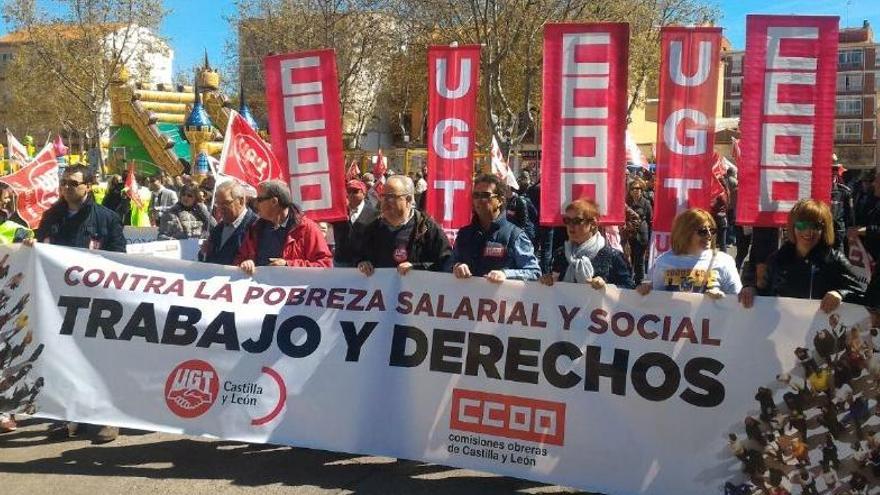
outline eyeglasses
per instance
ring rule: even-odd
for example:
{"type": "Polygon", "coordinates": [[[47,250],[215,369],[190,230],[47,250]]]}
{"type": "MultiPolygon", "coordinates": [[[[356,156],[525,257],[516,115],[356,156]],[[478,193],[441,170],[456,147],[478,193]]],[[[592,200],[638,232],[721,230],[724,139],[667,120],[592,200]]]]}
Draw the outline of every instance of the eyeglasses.
{"type": "Polygon", "coordinates": [[[824,223],[820,222],[802,221],[795,221],[794,226],[795,230],[800,231],[805,231],[809,230],[816,231],[822,231],[824,228],[824,223]]]}
{"type": "Polygon", "coordinates": [[[713,228],[703,227],[704,228],[697,229],[695,232],[701,237],[708,237],[716,234],[717,230],[717,229],[713,228]]]}
{"type": "Polygon", "coordinates": [[[471,195],[473,200],[487,200],[492,198],[498,196],[498,194],[493,192],[484,191],[482,192],[474,191],[471,195]]]}
{"type": "Polygon", "coordinates": [[[399,198],[405,197],[408,195],[406,194],[401,194],[385,193],[381,195],[381,199],[385,201],[393,201],[399,198]]]}
{"type": "Polygon", "coordinates": [[[60,183],[61,187],[76,188],[82,185],[86,183],[70,179],[66,179],[68,180],[61,180],[60,183]]]}
{"type": "Polygon", "coordinates": [[[565,226],[576,226],[584,224],[589,224],[593,222],[593,220],[579,217],[574,218],[566,217],[562,217],[562,221],[565,226]]]}

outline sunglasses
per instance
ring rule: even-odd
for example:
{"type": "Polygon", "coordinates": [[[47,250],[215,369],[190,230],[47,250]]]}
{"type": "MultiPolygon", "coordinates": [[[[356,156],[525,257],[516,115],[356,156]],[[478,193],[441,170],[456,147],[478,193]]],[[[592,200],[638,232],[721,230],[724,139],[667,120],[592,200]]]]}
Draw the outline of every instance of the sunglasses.
{"type": "Polygon", "coordinates": [[[66,179],[68,180],[61,180],[60,183],[61,187],[76,188],[82,185],[86,183],[70,179],[66,179]]]}
{"type": "Polygon", "coordinates": [[[473,200],[487,200],[492,198],[498,196],[496,193],[490,192],[476,192],[476,191],[471,194],[473,200]]]}
{"type": "Polygon", "coordinates": [[[795,221],[794,226],[795,230],[800,231],[809,231],[807,230],[816,231],[820,231],[824,229],[824,223],[820,222],[802,221],[795,221]]]}
{"type": "Polygon", "coordinates": [[[592,219],[588,219],[579,217],[576,218],[564,217],[563,216],[562,221],[565,226],[578,226],[584,224],[588,224],[592,223],[592,219]]]}
{"type": "Polygon", "coordinates": [[[699,236],[704,237],[708,237],[712,235],[715,235],[718,229],[712,228],[703,227],[703,228],[698,229],[695,231],[699,236]]]}

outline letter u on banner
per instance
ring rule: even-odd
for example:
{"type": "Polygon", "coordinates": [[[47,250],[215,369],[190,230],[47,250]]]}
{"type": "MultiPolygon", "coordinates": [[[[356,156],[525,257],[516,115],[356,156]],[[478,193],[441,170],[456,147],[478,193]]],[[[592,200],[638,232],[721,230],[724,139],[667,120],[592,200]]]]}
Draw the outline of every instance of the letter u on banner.
{"type": "Polygon", "coordinates": [[[690,207],[709,208],[711,203],[712,162],[720,60],[721,28],[696,28],[664,27],[661,31],[661,62],[659,80],[659,94],[657,162],[653,225],[655,233],[670,233],[674,216],[690,207]]]}
{"type": "Polygon", "coordinates": [[[468,224],[471,219],[471,200],[470,196],[474,166],[473,158],[476,121],[476,100],[479,83],[480,48],[477,44],[457,47],[441,46],[431,46],[428,51],[428,91],[429,97],[428,120],[428,185],[425,210],[445,229],[456,229],[468,224]]]}
{"type": "Polygon", "coordinates": [[[272,148],[282,165],[287,167],[293,200],[315,221],[335,221],[347,218],[345,199],[344,161],[335,51],[327,49],[273,56],[264,59],[267,105],[272,148]]]}
{"type": "Polygon", "coordinates": [[[740,182],[736,221],[745,225],[780,227],[786,223],[787,213],[798,200],[810,197],[828,202],[830,198],[832,148],[833,144],[838,42],[838,17],[749,15],[747,19],[747,29],[741,129],[742,162],[739,166],[740,182]]]}
{"type": "Polygon", "coordinates": [[[619,224],[625,220],[625,139],[629,26],[624,23],[590,23],[586,24],[547,24],[544,31],[543,103],[541,202],[541,225],[560,225],[566,204],[580,198],[594,199],[599,207],[602,223],[619,224]]]}

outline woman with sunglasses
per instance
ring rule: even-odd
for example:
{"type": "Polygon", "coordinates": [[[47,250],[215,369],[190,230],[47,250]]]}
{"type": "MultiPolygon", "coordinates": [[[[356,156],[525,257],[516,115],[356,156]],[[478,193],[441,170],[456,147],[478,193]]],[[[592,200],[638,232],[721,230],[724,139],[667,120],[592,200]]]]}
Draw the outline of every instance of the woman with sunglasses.
{"type": "Polygon", "coordinates": [[[755,293],[770,296],[810,299],[821,299],[820,309],[829,313],[835,310],[842,301],[860,303],[861,293],[857,278],[845,255],[834,248],[834,227],[829,206],[824,202],[812,199],[805,199],[797,202],[789,213],[787,227],[787,240],[768,260],[764,288],[745,287],[741,297],[745,306],[750,307],[755,293]]]}
{"type": "Polygon", "coordinates": [[[727,294],[738,294],[743,287],[733,257],[717,249],[716,241],[717,227],[712,215],[703,209],[692,208],[681,213],[674,219],[671,234],[671,250],[658,257],[654,263],[650,277],[635,289],[642,295],[646,295],[654,288],[665,291],[702,293],[714,299],[720,298],[727,294]]]}
{"type": "Polygon", "coordinates": [[[207,237],[211,229],[216,225],[216,221],[203,202],[198,188],[194,185],[187,185],[182,188],[179,201],[163,213],[160,219],[158,236],[159,240],[198,238],[207,237]]]}
{"type": "Polygon", "coordinates": [[[603,236],[598,230],[599,211],[597,205],[591,200],[581,199],[570,203],[565,209],[563,220],[569,239],[555,252],[551,262],[551,272],[540,277],[540,282],[546,285],[552,285],[556,281],[575,283],[588,283],[595,289],[602,289],[607,282],[622,288],[633,288],[634,284],[631,271],[622,253],[607,245],[603,236]]]}

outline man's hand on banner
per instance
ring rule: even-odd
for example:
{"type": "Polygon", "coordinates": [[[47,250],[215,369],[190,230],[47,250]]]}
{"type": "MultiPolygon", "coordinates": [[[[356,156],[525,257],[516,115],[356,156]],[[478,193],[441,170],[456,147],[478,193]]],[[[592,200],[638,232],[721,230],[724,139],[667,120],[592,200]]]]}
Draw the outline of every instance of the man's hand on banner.
{"type": "Polygon", "coordinates": [[[492,270],[486,274],[485,278],[489,281],[493,283],[501,283],[506,280],[506,276],[504,272],[500,270],[492,270]]]}
{"type": "Polygon", "coordinates": [[[742,306],[747,309],[753,307],[755,292],[753,287],[743,287],[738,295],[738,299],[742,306]]]}
{"type": "Polygon", "coordinates": [[[830,313],[838,308],[842,300],[842,296],[839,292],[835,291],[828,291],[824,296],[822,300],[820,305],[820,309],[826,313],[830,313]]]}
{"type": "Polygon", "coordinates": [[[360,272],[366,276],[372,276],[374,272],[374,268],[371,262],[367,261],[363,261],[357,264],[357,268],[360,272]]]}
{"type": "Polygon", "coordinates": [[[254,274],[256,266],[253,260],[245,260],[239,265],[242,270],[247,274],[251,276],[254,274]]]}
{"type": "Polygon", "coordinates": [[[470,270],[467,264],[463,263],[459,263],[454,266],[453,273],[455,277],[461,279],[466,278],[470,278],[472,275],[470,270]]]}
{"type": "Polygon", "coordinates": [[[412,269],[413,268],[413,264],[409,262],[403,262],[398,265],[397,268],[399,275],[404,276],[408,274],[412,269]]]}

